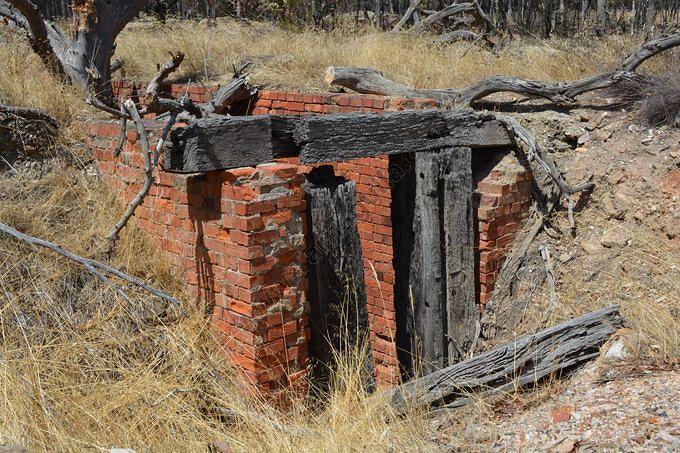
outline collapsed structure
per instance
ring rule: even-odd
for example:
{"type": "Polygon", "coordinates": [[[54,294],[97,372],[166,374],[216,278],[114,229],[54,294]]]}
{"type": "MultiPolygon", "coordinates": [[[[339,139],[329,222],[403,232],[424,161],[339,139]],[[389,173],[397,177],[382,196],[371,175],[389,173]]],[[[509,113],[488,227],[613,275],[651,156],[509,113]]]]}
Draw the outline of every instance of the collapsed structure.
{"type": "MultiPolygon", "coordinates": [[[[134,214],[140,227],[157,239],[189,293],[204,305],[224,337],[225,349],[253,385],[269,390],[285,387],[306,375],[311,362],[329,362],[330,348],[339,346],[338,328],[355,330],[354,340],[369,339],[374,375],[380,385],[395,385],[403,375],[433,371],[464,358],[474,335],[479,311],[489,297],[508,247],[530,207],[531,177],[512,155],[512,142],[505,129],[481,114],[434,111],[434,100],[339,94],[312,94],[260,91],[247,116],[201,120],[175,130],[160,172],[148,196],[134,214]],[[338,114],[355,112],[366,114],[302,117],[301,113],[338,114]]],[[[129,202],[143,181],[143,164],[134,133],[128,133],[128,145],[117,159],[112,156],[119,130],[114,122],[93,122],[88,134],[101,170],[129,202]]],[[[169,94],[187,93],[198,103],[210,97],[211,88],[169,85],[169,94]]],[[[134,85],[119,83],[113,89],[126,97],[134,93],[134,85]]],[[[152,139],[161,132],[148,125],[152,139]]]]}

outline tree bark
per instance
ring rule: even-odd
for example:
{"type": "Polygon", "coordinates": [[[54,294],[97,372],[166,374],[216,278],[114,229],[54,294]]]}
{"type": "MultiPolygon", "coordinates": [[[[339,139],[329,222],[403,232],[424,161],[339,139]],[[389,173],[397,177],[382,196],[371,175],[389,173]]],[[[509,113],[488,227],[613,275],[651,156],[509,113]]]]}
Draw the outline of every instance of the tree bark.
{"type": "Polygon", "coordinates": [[[60,75],[64,75],[74,84],[91,91],[103,98],[110,98],[111,93],[110,80],[111,74],[110,65],[116,38],[125,25],[135,17],[147,3],[147,0],[124,0],[112,2],[100,0],[72,0],[73,28],[71,36],[67,36],[52,24],[44,19],[34,4],[27,0],[0,0],[0,16],[5,16],[27,30],[34,48],[52,71],[60,75]]]}
{"type": "Polygon", "coordinates": [[[585,315],[531,335],[523,337],[467,360],[401,385],[388,392],[388,397],[394,410],[398,413],[404,413],[410,408],[448,409],[475,402],[478,398],[532,385],[554,374],[566,373],[599,355],[599,348],[625,323],[617,306],[611,306],[585,315]]]}

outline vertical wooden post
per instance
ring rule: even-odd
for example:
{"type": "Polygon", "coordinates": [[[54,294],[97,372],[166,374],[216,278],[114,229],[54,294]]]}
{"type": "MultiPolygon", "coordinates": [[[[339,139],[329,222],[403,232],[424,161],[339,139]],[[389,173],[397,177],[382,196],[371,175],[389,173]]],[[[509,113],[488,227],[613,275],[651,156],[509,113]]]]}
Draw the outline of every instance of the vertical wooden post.
{"type": "Polygon", "coordinates": [[[463,360],[473,343],[479,311],[476,306],[474,264],[474,222],[472,192],[471,148],[456,148],[440,153],[440,177],[443,181],[443,216],[442,220],[444,233],[446,290],[447,336],[448,366],[463,360]]]}
{"type": "MultiPolygon", "coordinates": [[[[413,357],[420,362],[413,367],[422,376],[464,359],[473,341],[478,313],[475,303],[474,259],[474,226],[473,221],[471,153],[470,148],[456,148],[435,152],[417,153],[415,157],[415,193],[413,205],[413,240],[408,277],[414,329],[411,349],[413,357]]],[[[395,252],[395,256],[403,256],[403,251],[395,252]]],[[[401,248],[406,249],[405,241],[401,241],[401,248]]]]}
{"type": "Polygon", "coordinates": [[[414,241],[413,254],[411,260],[410,283],[415,328],[414,351],[418,364],[413,367],[418,374],[425,375],[444,367],[447,356],[444,339],[446,330],[445,299],[445,278],[443,274],[441,217],[439,191],[439,152],[422,152],[415,155],[415,175],[416,183],[414,216],[413,221],[414,241]]]}
{"type": "Polygon", "coordinates": [[[310,282],[309,295],[311,307],[310,323],[312,335],[310,349],[313,366],[312,374],[321,388],[328,385],[330,374],[336,367],[337,354],[352,354],[364,346],[369,354],[362,363],[366,389],[372,391],[374,387],[373,369],[369,346],[369,332],[362,252],[356,218],[356,192],[355,183],[335,176],[331,166],[323,166],[312,171],[308,176],[308,183],[305,189],[309,222],[309,268],[310,282]]]}

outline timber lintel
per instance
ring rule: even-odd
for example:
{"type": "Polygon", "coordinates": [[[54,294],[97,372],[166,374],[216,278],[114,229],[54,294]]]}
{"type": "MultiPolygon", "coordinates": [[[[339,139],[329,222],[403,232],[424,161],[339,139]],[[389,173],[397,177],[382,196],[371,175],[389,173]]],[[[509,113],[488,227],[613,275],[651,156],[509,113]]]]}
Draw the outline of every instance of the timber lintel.
{"type": "Polygon", "coordinates": [[[357,158],[426,151],[462,146],[474,149],[505,147],[513,143],[505,127],[491,116],[470,111],[445,111],[432,109],[391,112],[382,114],[358,113],[301,116],[295,115],[277,115],[245,116],[196,120],[186,127],[174,130],[165,148],[164,170],[171,172],[188,173],[221,170],[270,162],[281,157],[300,157],[301,163],[310,164],[348,160],[357,158]]]}

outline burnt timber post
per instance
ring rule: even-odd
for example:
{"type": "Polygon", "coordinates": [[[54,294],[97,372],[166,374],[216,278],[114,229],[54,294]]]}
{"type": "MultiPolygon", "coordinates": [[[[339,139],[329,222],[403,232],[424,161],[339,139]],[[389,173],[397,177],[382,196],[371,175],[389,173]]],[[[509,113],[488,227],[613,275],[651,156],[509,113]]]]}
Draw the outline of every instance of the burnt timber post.
{"type": "Polygon", "coordinates": [[[309,294],[311,309],[310,321],[311,327],[311,353],[315,382],[322,387],[327,386],[331,371],[337,367],[336,357],[355,357],[356,352],[364,351],[368,354],[360,362],[366,390],[372,391],[374,387],[372,360],[368,347],[369,331],[362,253],[356,217],[356,188],[354,182],[334,175],[332,167],[322,166],[309,173],[305,193],[307,201],[310,232],[308,246],[308,257],[310,281],[309,294]]]}
{"type": "Polygon", "coordinates": [[[437,152],[416,153],[414,157],[393,157],[391,161],[391,175],[395,202],[393,214],[396,229],[401,232],[395,236],[395,265],[396,277],[395,300],[398,324],[402,333],[397,339],[400,350],[400,360],[406,374],[425,375],[462,360],[470,347],[474,336],[478,314],[475,302],[474,259],[474,233],[472,195],[471,152],[470,148],[452,148],[437,152]]]}

